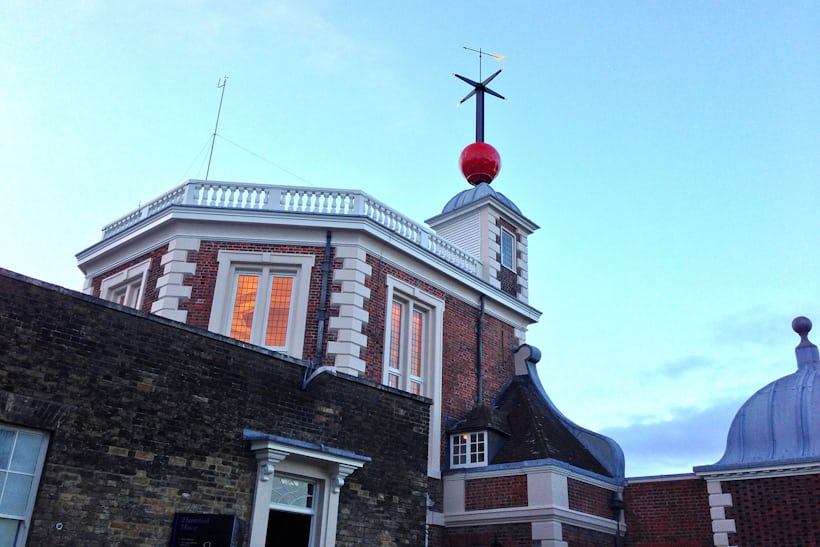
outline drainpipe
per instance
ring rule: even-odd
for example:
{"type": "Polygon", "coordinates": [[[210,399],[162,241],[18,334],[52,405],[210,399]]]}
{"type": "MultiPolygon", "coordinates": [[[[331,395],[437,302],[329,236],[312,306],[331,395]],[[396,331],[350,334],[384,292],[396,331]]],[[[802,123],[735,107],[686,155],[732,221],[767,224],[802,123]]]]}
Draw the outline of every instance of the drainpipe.
{"type": "Polygon", "coordinates": [[[321,288],[319,306],[317,313],[317,320],[318,320],[315,352],[308,368],[305,373],[305,378],[303,382],[303,389],[307,387],[308,378],[315,369],[322,366],[322,349],[324,336],[325,324],[328,317],[327,298],[329,275],[332,269],[331,252],[331,237],[332,233],[329,229],[326,233],[326,242],[323,261],[320,267],[322,275],[321,280],[321,288]]]}
{"type": "Polygon", "coordinates": [[[476,328],[477,338],[476,366],[477,382],[477,404],[482,404],[483,396],[483,348],[483,323],[485,311],[485,298],[482,293],[480,296],[480,311],[476,328]]]}
{"type": "Polygon", "coordinates": [[[622,495],[617,491],[613,491],[612,495],[609,501],[610,508],[613,512],[613,517],[616,522],[616,534],[614,540],[614,547],[621,547],[621,537],[620,524],[621,516],[625,508],[625,504],[622,495]]]}

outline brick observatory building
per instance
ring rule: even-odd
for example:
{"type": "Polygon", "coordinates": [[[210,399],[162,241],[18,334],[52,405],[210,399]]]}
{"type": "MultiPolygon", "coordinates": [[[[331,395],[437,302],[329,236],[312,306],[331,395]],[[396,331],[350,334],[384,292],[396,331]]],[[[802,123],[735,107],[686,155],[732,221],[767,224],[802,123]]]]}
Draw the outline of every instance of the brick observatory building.
{"type": "MultiPolygon", "coordinates": [[[[524,547],[766,545],[771,536],[777,545],[813,545],[817,534],[818,434],[817,353],[802,331],[798,358],[801,390],[791,390],[769,406],[772,428],[761,430],[761,412],[740,410],[723,461],[685,476],[625,479],[623,453],[615,441],[574,424],[555,407],[537,375],[538,349],[527,343],[526,332],[541,314],[529,303],[530,237],[539,227],[491,184],[501,163],[477,122],[476,141],[462,152],[462,170],[469,183],[423,226],[361,191],[190,180],[105,227],[100,241],[76,255],[86,279],[83,296],[7,273],[2,276],[2,435],[29,443],[26,501],[1,525],[49,544],[93,544],[92,537],[105,537],[104,543],[172,544],[185,515],[219,515],[243,524],[245,546],[282,545],[284,529],[300,531],[287,545],[404,545],[440,547],[524,547]],[[790,427],[801,446],[781,453],[780,429],[790,427]],[[789,402],[795,404],[794,423],[772,418],[789,402]],[[776,449],[748,449],[767,430],[776,449]],[[759,498],[772,495],[777,507],[761,511],[759,498]],[[45,318],[48,302],[61,311],[58,318],[45,318]],[[779,525],[789,535],[763,536],[779,525]]],[[[479,101],[495,74],[479,84],[470,80],[479,101]]]]}
{"type": "Polygon", "coordinates": [[[306,363],[306,375],[328,373],[366,380],[430,400],[428,451],[426,458],[427,545],[557,545],[564,541],[611,543],[618,526],[608,501],[621,495],[624,483],[622,453],[613,441],[571,423],[552,404],[537,379],[538,350],[526,344],[525,331],[541,314],[528,304],[528,237],[538,228],[512,202],[483,181],[460,192],[424,227],[363,192],[351,190],[281,187],[191,180],[106,227],[101,241],[77,255],[89,294],[279,352],[306,363]]]}

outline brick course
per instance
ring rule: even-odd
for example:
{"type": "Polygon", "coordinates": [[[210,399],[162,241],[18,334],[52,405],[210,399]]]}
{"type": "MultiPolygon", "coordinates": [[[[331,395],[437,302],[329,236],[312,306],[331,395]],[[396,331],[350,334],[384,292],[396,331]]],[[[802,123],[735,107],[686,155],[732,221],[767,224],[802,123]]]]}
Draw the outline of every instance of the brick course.
{"type": "Polygon", "coordinates": [[[628,529],[626,536],[626,545],[632,547],[713,547],[711,520],[706,483],[703,479],[694,476],[683,480],[640,482],[630,483],[624,492],[625,510],[625,518],[628,529]]]}
{"type": "Polygon", "coordinates": [[[359,380],[340,377],[304,392],[300,388],[305,368],[276,354],[193,328],[0,270],[0,421],[47,431],[51,437],[28,541],[29,545],[168,545],[174,512],[231,513],[248,522],[256,476],[256,463],[242,435],[245,428],[368,455],[374,459],[348,477],[341,491],[337,545],[420,545],[424,544],[427,442],[429,405],[426,400],[359,380]]]}
{"type": "Polygon", "coordinates": [[[517,523],[515,524],[464,527],[448,529],[445,547],[491,547],[495,541],[503,547],[529,547],[533,545],[531,523],[517,523]]]}
{"type": "Polygon", "coordinates": [[[569,547],[611,547],[614,545],[615,535],[597,531],[582,528],[566,524],[562,524],[562,537],[569,547]]]}
{"type": "Polygon", "coordinates": [[[568,488],[569,508],[573,510],[579,511],[610,519],[613,517],[613,510],[608,506],[612,495],[612,491],[571,478],[567,478],[568,488]]]}
{"type": "Polygon", "coordinates": [[[494,477],[469,480],[465,481],[465,509],[469,511],[513,507],[522,507],[528,505],[527,475],[512,476],[494,477]]]}
{"type": "Polygon", "coordinates": [[[746,546],[757,545],[769,545],[781,547],[820,547],[820,473],[787,477],[775,477],[726,481],[722,482],[723,493],[731,493],[733,505],[726,509],[726,517],[735,519],[737,534],[729,534],[730,544],[746,546]]]}

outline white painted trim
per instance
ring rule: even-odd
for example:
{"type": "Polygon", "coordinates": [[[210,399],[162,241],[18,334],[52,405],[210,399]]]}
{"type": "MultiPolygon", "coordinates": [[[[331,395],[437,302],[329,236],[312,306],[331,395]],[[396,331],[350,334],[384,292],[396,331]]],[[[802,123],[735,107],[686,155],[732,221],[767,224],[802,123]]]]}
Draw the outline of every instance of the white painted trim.
{"type": "Polygon", "coordinates": [[[358,217],[341,217],[260,211],[256,213],[232,211],[228,214],[216,214],[218,210],[169,208],[133,232],[123,232],[96,244],[77,254],[79,268],[85,273],[96,276],[133,257],[133,253],[144,253],[146,249],[154,249],[177,237],[196,237],[202,240],[236,241],[270,243],[270,228],[276,225],[277,243],[299,245],[324,246],[326,229],[334,229],[334,245],[339,248],[345,245],[359,245],[369,253],[393,264],[402,263],[406,265],[408,257],[416,262],[414,272],[427,283],[466,301],[476,301],[479,293],[488,296],[488,313],[496,314],[491,303],[497,300],[496,311],[501,305],[508,311],[496,317],[523,327],[538,320],[541,312],[495,288],[491,290],[487,283],[444,260],[427,252],[366,219],[358,217]],[[133,252],[127,251],[133,244],[133,252]],[[400,262],[398,256],[404,257],[400,262]]]}
{"type": "Polygon", "coordinates": [[[515,467],[507,467],[499,469],[475,470],[468,471],[460,470],[449,472],[443,477],[443,481],[453,481],[500,477],[516,476],[528,474],[549,473],[560,475],[604,489],[612,491],[620,491],[621,486],[583,474],[579,473],[555,464],[547,463],[538,465],[515,467]]]}
{"type": "Polygon", "coordinates": [[[144,298],[147,282],[148,273],[151,266],[151,258],[129,267],[113,275],[103,279],[100,286],[100,297],[106,300],[112,301],[114,291],[126,286],[139,283],[138,294],[136,298],[134,308],[141,309],[144,298]]]}
{"type": "Polygon", "coordinates": [[[698,476],[709,481],[719,480],[717,481],[743,480],[764,478],[794,476],[820,473],[820,463],[816,462],[809,462],[809,463],[786,465],[772,465],[743,469],[745,468],[710,471],[702,471],[698,470],[694,473],[698,476]]]}
{"type": "MultiPolygon", "coordinates": [[[[456,527],[518,523],[531,522],[529,523],[556,521],[573,526],[615,535],[617,528],[617,523],[613,520],[569,509],[552,506],[531,506],[527,507],[514,507],[498,509],[445,513],[446,527],[456,527]]],[[[626,530],[622,524],[621,529],[622,535],[626,530]]]]}
{"type": "Polygon", "coordinates": [[[251,440],[251,449],[254,453],[258,462],[257,473],[250,527],[249,547],[263,547],[265,543],[272,488],[271,477],[277,472],[314,479],[320,484],[320,505],[317,509],[315,528],[311,547],[321,547],[335,544],[338,515],[339,493],[347,477],[357,469],[362,467],[366,462],[362,460],[282,443],[267,439],[251,440]]]}
{"type": "Polygon", "coordinates": [[[265,252],[233,251],[219,250],[217,259],[219,264],[213,297],[211,313],[208,330],[229,336],[232,305],[231,299],[233,292],[233,276],[237,268],[248,267],[266,267],[281,268],[294,274],[294,281],[292,290],[291,313],[288,326],[286,353],[292,357],[302,360],[307,311],[309,295],[311,269],[315,263],[315,254],[305,255],[265,252]]]}
{"type": "Polygon", "coordinates": [[[25,511],[24,518],[22,519],[15,544],[21,547],[26,545],[26,540],[30,529],[33,512],[46,455],[50,437],[48,433],[44,431],[4,423],[0,423],[1,428],[17,432],[15,433],[23,432],[35,434],[42,436],[42,440],[30,486],[25,511]]]}
{"type": "Polygon", "coordinates": [[[728,538],[728,533],[732,533],[736,532],[735,519],[725,519],[725,508],[734,506],[731,493],[722,493],[722,483],[718,480],[707,480],[707,491],[710,508],[711,526],[713,534],[713,542],[716,547],[725,547],[729,545],[728,538]]]}

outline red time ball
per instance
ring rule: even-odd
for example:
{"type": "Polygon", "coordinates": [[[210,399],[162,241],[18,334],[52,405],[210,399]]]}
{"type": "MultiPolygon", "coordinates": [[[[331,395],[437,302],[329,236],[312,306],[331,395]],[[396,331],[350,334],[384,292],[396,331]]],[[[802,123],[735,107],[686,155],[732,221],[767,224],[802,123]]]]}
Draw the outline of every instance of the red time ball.
{"type": "Polygon", "coordinates": [[[489,183],[495,178],[499,171],[501,166],[500,155],[494,147],[484,142],[476,142],[465,147],[460,156],[459,163],[462,173],[470,184],[475,185],[484,182],[489,183]]]}

